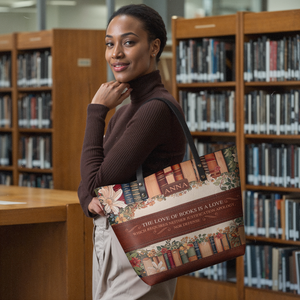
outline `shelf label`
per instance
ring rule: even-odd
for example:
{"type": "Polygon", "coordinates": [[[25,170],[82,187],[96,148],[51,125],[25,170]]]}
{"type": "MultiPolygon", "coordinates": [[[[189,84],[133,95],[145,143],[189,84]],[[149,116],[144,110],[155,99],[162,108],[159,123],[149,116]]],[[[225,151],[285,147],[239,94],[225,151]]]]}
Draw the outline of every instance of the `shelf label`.
{"type": "Polygon", "coordinates": [[[207,24],[205,25],[195,25],[195,29],[212,28],[217,26],[214,24],[207,24]]]}
{"type": "Polygon", "coordinates": [[[91,67],[91,59],[87,58],[78,58],[77,63],[78,67],[91,67]]]}
{"type": "Polygon", "coordinates": [[[40,41],[43,39],[40,37],[33,37],[29,39],[31,43],[32,42],[40,41]]]}

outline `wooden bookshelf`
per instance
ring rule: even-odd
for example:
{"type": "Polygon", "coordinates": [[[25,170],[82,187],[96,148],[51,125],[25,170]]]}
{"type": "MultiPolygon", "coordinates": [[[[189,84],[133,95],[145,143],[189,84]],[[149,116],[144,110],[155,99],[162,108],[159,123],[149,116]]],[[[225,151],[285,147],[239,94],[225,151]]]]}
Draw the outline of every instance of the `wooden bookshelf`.
{"type": "MultiPolygon", "coordinates": [[[[227,141],[238,143],[237,137],[240,135],[238,123],[239,121],[239,103],[236,99],[239,92],[239,79],[237,69],[237,64],[235,64],[235,81],[215,82],[204,82],[178,83],[176,76],[177,69],[176,48],[181,40],[209,38],[216,38],[220,40],[229,38],[234,41],[234,45],[235,59],[238,60],[239,54],[239,47],[238,40],[239,32],[237,15],[228,15],[226,16],[208,17],[204,18],[188,19],[173,17],[172,22],[173,66],[172,65],[173,73],[172,82],[173,90],[173,95],[179,102],[179,95],[180,91],[186,91],[199,92],[203,90],[214,91],[225,91],[229,90],[235,92],[235,99],[234,103],[236,115],[235,116],[236,124],[234,132],[208,131],[197,131],[191,132],[193,137],[208,142],[227,141]]],[[[175,300],[190,298],[197,299],[238,299],[238,288],[241,284],[239,277],[235,283],[229,282],[214,281],[206,279],[187,276],[179,277],[176,291],[175,300]]]]}
{"type": "MultiPolygon", "coordinates": [[[[12,128],[7,129],[1,128],[1,133],[8,132],[12,134],[12,164],[9,168],[13,177],[13,184],[18,185],[20,173],[28,174],[35,173],[52,175],[54,189],[77,190],[80,180],[80,157],[84,134],[86,117],[86,109],[94,94],[102,83],[106,81],[106,64],[104,56],[104,40],[105,32],[101,30],[88,30],[54,29],[45,31],[31,32],[25,32],[0,36],[0,52],[10,52],[12,60],[12,86],[8,88],[0,88],[0,93],[7,93],[11,95],[13,115],[12,128]],[[32,53],[34,50],[50,50],[52,57],[52,86],[32,86],[26,87],[18,86],[17,58],[19,53],[32,53]],[[20,94],[38,94],[43,92],[52,94],[52,128],[20,128],[18,124],[18,99],[20,94]],[[42,169],[38,168],[29,169],[18,166],[19,152],[19,141],[21,136],[34,136],[32,135],[51,136],[52,140],[52,165],[50,169],[42,169]]],[[[8,167],[0,167],[0,172],[8,169],[8,167]]],[[[110,112],[108,118],[114,113],[110,112]]]]}
{"type": "MultiPolygon", "coordinates": [[[[243,191],[250,190],[263,192],[288,194],[292,193],[300,196],[300,189],[292,187],[276,187],[247,184],[246,163],[248,159],[245,152],[247,144],[273,143],[281,143],[289,145],[300,145],[299,135],[287,134],[250,134],[244,132],[245,117],[244,112],[244,96],[248,93],[255,90],[264,90],[268,92],[284,92],[294,89],[300,89],[300,81],[296,80],[276,81],[254,81],[248,82],[244,81],[244,43],[252,39],[256,39],[264,35],[277,39],[287,36],[294,36],[300,32],[300,10],[269,12],[254,13],[239,12],[235,15],[210,17],[195,19],[186,19],[174,17],[172,21],[173,47],[173,79],[173,95],[179,102],[179,91],[199,91],[208,89],[218,91],[224,89],[235,90],[236,131],[232,133],[207,131],[208,132],[192,132],[193,137],[207,141],[233,141],[237,144],[241,179],[241,186],[243,191]],[[223,82],[206,82],[178,83],[176,78],[177,66],[176,47],[180,40],[203,38],[216,38],[228,37],[235,38],[235,57],[236,61],[235,76],[235,81],[223,82]]],[[[299,299],[300,295],[244,286],[244,258],[240,257],[236,259],[236,283],[221,282],[187,276],[179,277],[175,300],[184,299],[188,295],[196,299],[224,299],[225,295],[232,299],[246,300],[257,299],[299,299]],[[222,291],[220,296],[217,291],[222,291]]],[[[299,247],[299,241],[291,241],[273,238],[267,238],[260,236],[247,236],[248,242],[278,246],[292,246],[299,247]]]]}

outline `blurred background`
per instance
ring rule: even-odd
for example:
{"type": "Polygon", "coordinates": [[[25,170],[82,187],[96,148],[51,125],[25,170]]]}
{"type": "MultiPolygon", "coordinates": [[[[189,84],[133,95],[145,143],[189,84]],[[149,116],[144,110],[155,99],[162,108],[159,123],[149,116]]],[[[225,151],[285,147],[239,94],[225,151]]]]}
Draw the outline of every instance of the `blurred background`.
{"type": "Polygon", "coordinates": [[[115,9],[131,3],[136,4],[144,3],[156,9],[163,17],[168,29],[170,44],[171,38],[171,17],[174,15],[190,18],[216,15],[233,14],[237,11],[251,11],[255,12],[294,9],[300,8],[300,0],[233,0],[132,0],[77,0],[73,1],[69,0],[60,1],[44,0],[0,0],[0,34],[24,31],[32,31],[44,29],[61,28],[92,29],[105,29],[108,15],[115,9]]]}

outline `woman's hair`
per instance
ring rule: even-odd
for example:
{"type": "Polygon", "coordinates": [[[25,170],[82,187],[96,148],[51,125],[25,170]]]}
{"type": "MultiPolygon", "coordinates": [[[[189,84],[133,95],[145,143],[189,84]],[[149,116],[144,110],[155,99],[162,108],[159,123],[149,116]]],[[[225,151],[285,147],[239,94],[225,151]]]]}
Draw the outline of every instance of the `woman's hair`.
{"type": "Polygon", "coordinates": [[[148,6],[144,4],[130,4],[132,5],[127,5],[120,8],[115,12],[113,13],[108,22],[108,26],[114,17],[121,15],[126,15],[131,16],[140,20],[143,25],[144,29],[148,34],[149,43],[157,38],[161,41],[160,50],[156,57],[156,61],[158,62],[162,52],[166,44],[167,39],[167,35],[165,26],[164,22],[158,12],[148,6]]]}

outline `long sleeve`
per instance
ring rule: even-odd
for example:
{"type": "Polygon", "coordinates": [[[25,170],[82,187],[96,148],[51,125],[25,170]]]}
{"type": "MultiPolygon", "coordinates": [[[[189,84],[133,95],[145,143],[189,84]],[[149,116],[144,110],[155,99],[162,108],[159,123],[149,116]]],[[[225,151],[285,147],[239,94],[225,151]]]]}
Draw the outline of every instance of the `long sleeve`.
{"type": "Polygon", "coordinates": [[[90,104],[87,111],[87,122],[81,158],[81,182],[78,190],[78,194],[82,208],[87,216],[94,217],[88,210],[88,205],[95,195],[95,189],[102,186],[130,182],[136,179],[136,169],[142,164],[144,176],[152,174],[170,165],[181,162],[185,151],[185,138],[177,119],[166,104],[158,100],[154,100],[142,105],[148,98],[163,97],[169,99],[180,109],[179,105],[160,83],[159,74],[155,72],[146,76],[150,83],[143,79],[143,86],[135,85],[136,94],[131,97],[131,103],[119,108],[109,122],[105,138],[103,138],[105,125],[105,120],[108,110],[104,105],[90,104]]]}

